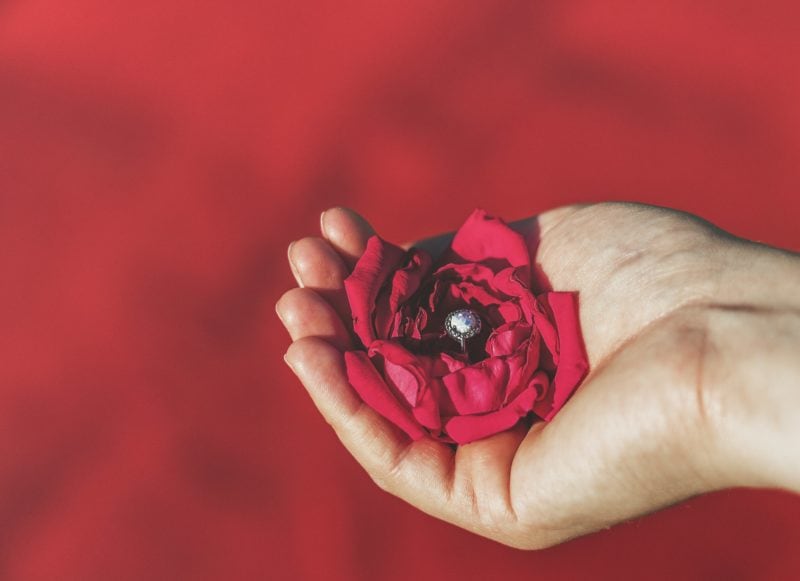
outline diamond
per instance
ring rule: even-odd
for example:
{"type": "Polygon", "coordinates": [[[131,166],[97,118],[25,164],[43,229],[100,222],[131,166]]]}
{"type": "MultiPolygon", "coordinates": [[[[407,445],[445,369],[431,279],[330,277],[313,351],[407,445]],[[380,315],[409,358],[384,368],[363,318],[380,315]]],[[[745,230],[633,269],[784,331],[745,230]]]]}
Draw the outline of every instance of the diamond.
{"type": "Polygon", "coordinates": [[[465,340],[480,334],[482,324],[480,318],[476,312],[470,309],[459,309],[448,314],[445,320],[445,329],[448,335],[461,344],[462,352],[466,351],[465,340]]]}

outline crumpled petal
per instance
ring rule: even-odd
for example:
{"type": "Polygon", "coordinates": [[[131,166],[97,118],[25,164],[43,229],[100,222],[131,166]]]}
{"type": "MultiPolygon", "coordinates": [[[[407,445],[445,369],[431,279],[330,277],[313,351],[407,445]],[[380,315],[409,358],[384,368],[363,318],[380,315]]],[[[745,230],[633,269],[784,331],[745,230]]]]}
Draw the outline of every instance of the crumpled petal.
{"type": "MultiPolygon", "coordinates": [[[[544,311],[548,304],[547,293],[537,296],[533,303],[533,308],[531,311],[531,317],[533,325],[537,330],[547,351],[553,356],[553,364],[558,364],[559,338],[557,328],[553,319],[551,313],[544,311]]],[[[548,293],[551,294],[563,294],[561,293],[548,293]]],[[[573,293],[563,293],[567,295],[573,293]]]]}
{"type": "Polygon", "coordinates": [[[535,403],[533,411],[548,422],[560,410],[586,375],[589,368],[588,360],[582,343],[578,313],[577,294],[570,292],[549,292],[538,297],[551,313],[559,340],[557,353],[555,374],[546,396],[535,403]]]}
{"type": "Polygon", "coordinates": [[[448,263],[437,268],[433,275],[444,280],[452,279],[459,280],[469,280],[476,283],[481,283],[487,287],[493,280],[496,274],[493,270],[484,265],[473,263],[448,263]]]}
{"type": "Polygon", "coordinates": [[[440,408],[441,395],[441,382],[438,380],[433,380],[427,387],[420,397],[416,406],[412,409],[412,413],[415,419],[425,428],[429,430],[432,436],[437,437],[441,437],[442,423],[440,408]]]}
{"type": "Polygon", "coordinates": [[[523,314],[518,302],[514,301],[508,301],[498,305],[489,307],[486,312],[502,323],[497,327],[499,327],[505,324],[519,323],[522,318],[523,314]]]}
{"type": "Polygon", "coordinates": [[[372,342],[368,351],[368,355],[372,361],[378,360],[379,366],[383,368],[384,378],[389,385],[399,392],[410,406],[416,406],[421,391],[428,382],[428,377],[418,358],[407,350],[399,343],[392,341],[379,341],[372,342]]]}
{"type": "Polygon", "coordinates": [[[373,236],[368,240],[366,250],[356,264],[353,271],[344,281],[344,286],[351,309],[353,321],[353,329],[364,346],[368,346],[377,338],[373,320],[373,316],[378,295],[386,281],[400,266],[406,254],[402,248],[384,241],[377,236],[373,236]]]}
{"type": "Polygon", "coordinates": [[[467,363],[461,359],[458,359],[444,352],[428,355],[418,355],[416,356],[419,363],[425,371],[428,377],[435,378],[439,378],[462,369],[467,366],[467,363]]]}
{"type": "Polygon", "coordinates": [[[362,351],[349,351],[344,354],[345,364],[349,382],[365,403],[389,421],[397,426],[415,440],[424,437],[426,433],[411,413],[407,407],[403,406],[384,381],[369,359],[366,353],[362,351]]]}
{"type": "MultiPolygon", "coordinates": [[[[532,328],[526,324],[513,323],[500,326],[493,331],[487,340],[486,345],[486,352],[489,356],[494,358],[508,356],[516,352],[524,342],[530,339],[532,334],[532,328]]],[[[534,365],[538,362],[533,361],[534,365]]]]}
{"type": "Polygon", "coordinates": [[[545,397],[549,391],[550,385],[551,383],[549,378],[545,372],[541,371],[537,371],[529,381],[528,386],[536,390],[537,394],[537,401],[545,397]]]}
{"type": "Polygon", "coordinates": [[[502,220],[489,215],[484,210],[476,209],[467,219],[455,235],[450,248],[452,252],[460,258],[459,262],[478,263],[496,270],[503,266],[523,267],[528,272],[523,276],[527,280],[530,275],[530,255],[528,246],[523,236],[513,230],[502,220]]]}
{"type": "Polygon", "coordinates": [[[537,395],[536,389],[529,387],[524,390],[508,405],[496,411],[480,415],[465,415],[452,417],[446,420],[444,426],[445,431],[453,441],[459,444],[466,444],[512,428],[524,417],[529,413],[537,395]]]}
{"type": "Polygon", "coordinates": [[[378,296],[375,313],[375,327],[378,338],[384,338],[389,337],[401,306],[418,290],[422,282],[431,270],[432,259],[428,253],[422,250],[412,248],[406,253],[404,265],[393,273],[388,291],[378,296]]]}
{"type": "Polygon", "coordinates": [[[496,410],[502,403],[509,376],[509,368],[504,359],[496,358],[490,358],[479,363],[462,369],[441,378],[444,387],[457,412],[463,415],[484,413],[496,410]]]}

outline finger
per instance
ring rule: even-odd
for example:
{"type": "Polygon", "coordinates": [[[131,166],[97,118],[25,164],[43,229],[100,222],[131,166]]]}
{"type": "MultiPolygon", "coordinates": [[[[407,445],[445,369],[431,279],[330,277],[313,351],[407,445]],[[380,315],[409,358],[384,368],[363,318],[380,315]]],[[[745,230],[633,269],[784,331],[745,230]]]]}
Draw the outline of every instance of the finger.
{"type": "Polygon", "coordinates": [[[296,288],[288,291],[280,298],[276,305],[276,312],[293,340],[314,336],[328,340],[334,346],[342,350],[348,349],[353,345],[350,333],[345,327],[340,317],[333,308],[331,304],[314,291],[307,288],[296,288]]]}
{"type": "Polygon", "coordinates": [[[376,233],[366,220],[355,212],[347,208],[335,207],[322,213],[320,219],[320,225],[323,236],[339,254],[347,266],[351,269],[355,263],[365,250],[368,239],[376,233]]]}
{"type": "Polygon", "coordinates": [[[452,450],[443,444],[427,439],[412,441],[376,412],[364,404],[348,383],[342,354],[329,344],[318,338],[307,337],[294,342],[285,356],[287,362],[306,388],[315,404],[347,449],[380,487],[428,513],[452,522],[459,513],[449,501],[451,485],[452,450]]]}
{"type": "Polygon", "coordinates": [[[349,306],[344,289],[344,280],[348,274],[348,270],[341,258],[328,242],[320,238],[312,237],[307,237],[292,243],[288,251],[288,257],[292,270],[299,285],[313,290],[330,303],[344,321],[349,321],[351,316],[349,306]]]}

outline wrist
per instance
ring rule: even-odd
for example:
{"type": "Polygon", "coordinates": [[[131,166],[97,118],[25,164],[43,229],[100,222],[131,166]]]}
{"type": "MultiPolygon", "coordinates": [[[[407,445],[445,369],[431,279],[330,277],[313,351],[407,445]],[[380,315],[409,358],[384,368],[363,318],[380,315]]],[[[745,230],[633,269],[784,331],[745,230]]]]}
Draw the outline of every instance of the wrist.
{"type": "Polygon", "coordinates": [[[796,256],[773,249],[750,244],[738,249],[742,267],[730,273],[721,304],[710,306],[707,314],[709,341],[715,351],[709,354],[708,383],[717,416],[718,442],[725,467],[725,485],[782,488],[800,492],[800,259],[796,256]],[[741,298],[737,301],[731,300],[735,293],[741,298]]]}
{"type": "Polygon", "coordinates": [[[737,239],[725,245],[725,250],[721,253],[726,266],[721,274],[716,302],[726,305],[734,305],[771,310],[800,310],[800,255],[749,241],[737,239]]]}

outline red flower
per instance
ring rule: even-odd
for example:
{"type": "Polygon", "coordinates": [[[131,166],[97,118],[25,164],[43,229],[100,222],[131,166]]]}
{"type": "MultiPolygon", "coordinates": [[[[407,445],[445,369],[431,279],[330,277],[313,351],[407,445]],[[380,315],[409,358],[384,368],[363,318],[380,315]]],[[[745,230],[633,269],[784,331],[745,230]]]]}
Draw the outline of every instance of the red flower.
{"type": "Polygon", "coordinates": [[[353,329],[365,348],[344,353],[349,380],[364,402],[415,439],[428,435],[444,442],[463,444],[509,429],[530,414],[549,421],[567,401],[589,369],[579,329],[576,294],[571,292],[543,292],[535,295],[531,287],[531,258],[525,239],[502,221],[476,209],[459,230],[448,249],[435,266],[426,251],[412,248],[408,252],[373,235],[345,285],[353,316],[353,329]],[[467,354],[445,331],[445,319],[449,312],[469,308],[481,317],[481,333],[467,341],[467,354]]]}

